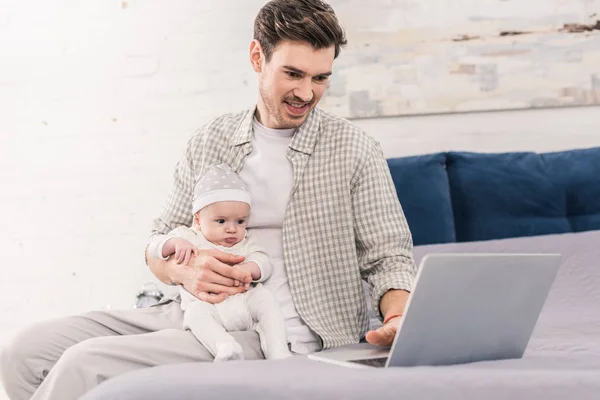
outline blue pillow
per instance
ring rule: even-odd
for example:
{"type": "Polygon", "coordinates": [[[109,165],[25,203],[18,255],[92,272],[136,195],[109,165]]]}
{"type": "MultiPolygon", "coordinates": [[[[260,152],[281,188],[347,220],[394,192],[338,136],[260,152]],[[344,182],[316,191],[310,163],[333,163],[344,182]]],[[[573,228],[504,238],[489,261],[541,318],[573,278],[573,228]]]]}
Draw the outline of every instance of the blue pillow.
{"type": "Polygon", "coordinates": [[[572,231],[567,215],[565,186],[557,181],[544,158],[540,154],[520,152],[493,154],[458,152],[450,152],[447,164],[456,228],[456,237],[459,242],[561,233],[572,231]]]}
{"type": "Polygon", "coordinates": [[[455,233],[448,179],[445,166],[446,158],[445,152],[436,154],[389,159],[388,163],[399,200],[402,206],[412,234],[414,244],[418,245],[455,242],[455,233]]]}
{"type": "Polygon", "coordinates": [[[551,173],[555,180],[561,184],[566,195],[566,215],[573,231],[600,230],[600,147],[595,148],[566,151],[544,154],[544,158],[551,168],[551,173]]]}

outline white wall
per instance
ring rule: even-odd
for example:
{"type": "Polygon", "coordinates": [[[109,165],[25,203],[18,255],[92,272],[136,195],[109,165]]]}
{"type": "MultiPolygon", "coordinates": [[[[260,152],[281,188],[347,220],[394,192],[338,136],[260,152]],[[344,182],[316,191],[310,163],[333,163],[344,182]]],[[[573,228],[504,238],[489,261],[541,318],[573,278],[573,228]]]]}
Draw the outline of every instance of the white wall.
{"type": "Polygon", "coordinates": [[[600,106],[587,107],[563,108],[437,115],[433,116],[416,116],[397,118],[384,118],[357,120],[353,122],[363,128],[383,144],[384,154],[388,157],[412,155],[441,151],[456,150],[490,152],[525,151],[550,152],[568,149],[600,146],[600,106]]]}
{"type": "MultiPolygon", "coordinates": [[[[143,263],[143,252],[152,219],[158,214],[171,181],[172,170],[193,130],[212,116],[246,107],[255,100],[255,78],[244,55],[251,36],[252,18],[263,1],[115,1],[6,0],[0,3],[0,250],[2,257],[0,291],[5,299],[0,305],[0,346],[21,327],[37,320],[108,307],[130,307],[141,284],[152,277],[143,263]]],[[[600,145],[600,108],[571,109],[367,120],[356,122],[383,142],[387,156],[416,154],[447,149],[485,150],[553,150],[600,145]]]]}

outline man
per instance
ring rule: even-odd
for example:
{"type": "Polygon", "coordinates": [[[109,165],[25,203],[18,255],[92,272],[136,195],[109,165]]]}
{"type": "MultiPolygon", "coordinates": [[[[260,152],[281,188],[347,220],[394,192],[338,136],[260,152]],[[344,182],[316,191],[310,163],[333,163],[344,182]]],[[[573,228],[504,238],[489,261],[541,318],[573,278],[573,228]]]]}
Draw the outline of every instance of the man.
{"type": "MultiPolygon", "coordinates": [[[[248,227],[275,262],[273,276],[264,284],[274,293],[282,309],[291,351],[301,354],[360,341],[364,336],[371,343],[390,346],[415,277],[411,237],[380,146],[363,132],[346,121],[315,108],[324,93],[334,60],[347,40],[331,7],[320,0],[274,0],[264,6],[256,17],[254,37],[250,47],[250,63],[259,76],[259,95],[257,105],[241,113],[224,115],[208,123],[192,137],[176,169],[175,180],[162,215],[154,223],[153,235],[161,235],[180,225],[190,225],[193,185],[209,166],[225,162],[245,180],[253,196],[253,208],[248,227]],[[375,310],[384,321],[383,328],[367,333],[368,325],[361,278],[369,282],[375,310]]],[[[39,324],[20,334],[1,356],[1,379],[11,399],[76,399],[102,381],[129,371],[159,365],[212,360],[211,356],[189,331],[182,330],[182,314],[177,298],[165,298],[158,306],[136,310],[94,312],[39,324]]],[[[231,266],[244,260],[215,250],[203,250],[186,266],[150,257],[146,259],[152,272],[163,282],[182,286],[201,300],[216,303],[243,290],[251,278],[248,273],[231,266]]],[[[257,334],[253,332],[232,332],[248,359],[263,358],[257,334]]]]}

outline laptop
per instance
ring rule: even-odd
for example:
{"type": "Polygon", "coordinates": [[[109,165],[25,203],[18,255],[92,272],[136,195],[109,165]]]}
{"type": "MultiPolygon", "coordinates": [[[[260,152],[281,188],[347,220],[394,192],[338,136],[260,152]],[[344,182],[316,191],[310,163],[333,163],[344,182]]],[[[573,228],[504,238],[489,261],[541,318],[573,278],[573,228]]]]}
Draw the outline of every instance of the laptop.
{"type": "Polygon", "coordinates": [[[309,359],[353,367],[400,367],[430,365],[448,365],[490,360],[521,358],[526,348],[561,262],[560,254],[430,254],[422,259],[416,278],[414,289],[410,296],[391,348],[383,348],[364,343],[346,346],[311,354],[309,359]]]}

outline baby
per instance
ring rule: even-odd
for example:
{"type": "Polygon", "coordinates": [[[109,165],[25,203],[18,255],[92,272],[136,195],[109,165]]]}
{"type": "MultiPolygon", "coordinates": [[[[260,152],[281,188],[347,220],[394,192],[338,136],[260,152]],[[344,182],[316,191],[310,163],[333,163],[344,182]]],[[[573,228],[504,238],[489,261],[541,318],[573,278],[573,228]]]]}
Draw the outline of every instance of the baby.
{"type": "Polygon", "coordinates": [[[225,163],[211,168],[195,185],[193,203],[193,227],[181,226],[171,231],[168,235],[155,238],[150,245],[149,250],[155,257],[166,259],[173,255],[179,263],[188,261],[192,254],[197,255],[197,249],[208,249],[215,248],[228,253],[246,257],[245,261],[236,266],[251,273],[253,284],[246,292],[231,296],[222,302],[214,305],[200,300],[181,287],[181,306],[184,313],[183,328],[190,330],[215,358],[215,361],[238,360],[243,359],[243,349],[228,332],[235,331],[255,330],[259,335],[262,350],[266,359],[281,359],[291,355],[288,346],[283,316],[273,295],[260,283],[268,279],[272,272],[273,265],[269,256],[253,242],[245,230],[250,211],[251,199],[250,195],[241,179],[225,163]]]}

